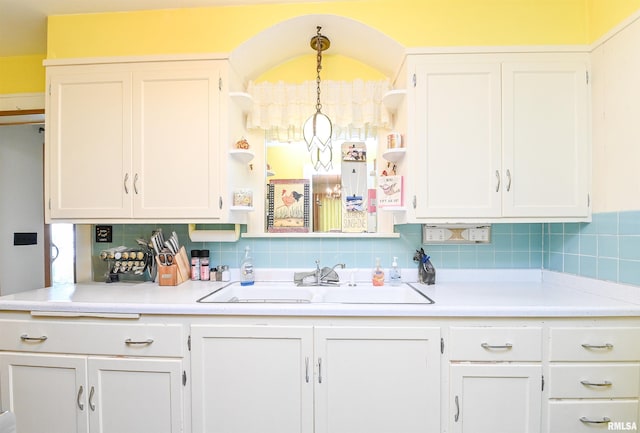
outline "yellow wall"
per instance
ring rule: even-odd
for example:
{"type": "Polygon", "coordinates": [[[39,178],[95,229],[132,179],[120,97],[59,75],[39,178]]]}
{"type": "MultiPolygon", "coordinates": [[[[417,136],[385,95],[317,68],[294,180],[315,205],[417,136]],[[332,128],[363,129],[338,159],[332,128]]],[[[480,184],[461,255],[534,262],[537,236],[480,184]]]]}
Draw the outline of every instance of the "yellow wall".
{"type": "MultiPolygon", "coordinates": [[[[382,80],[388,77],[379,71],[363,63],[341,55],[323,54],[321,76],[321,80],[350,81],[359,78],[365,80],[382,80]]],[[[310,55],[300,56],[296,58],[270,69],[255,79],[256,82],[265,81],[277,82],[278,81],[284,81],[290,83],[297,83],[310,80],[315,80],[317,59],[315,53],[310,55]]]]}
{"type": "Polygon", "coordinates": [[[36,93],[43,92],[45,87],[45,70],[42,64],[45,55],[30,55],[28,56],[22,56],[0,57],[0,94],[25,93],[36,93]]]}
{"type": "Polygon", "coordinates": [[[589,42],[592,43],[605,34],[614,27],[640,9],[640,0],[588,0],[587,19],[589,26],[589,42]]]}
{"type": "MultiPolygon", "coordinates": [[[[587,44],[594,41],[640,8],[640,0],[353,0],[300,4],[279,4],[177,9],[150,11],[52,16],[48,20],[48,45],[46,57],[50,59],[99,56],[213,52],[229,52],[246,40],[273,25],[304,14],[334,14],[354,19],[380,31],[407,47],[436,46],[587,44]]],[[[42,61],[44,54],[0,58],[0,94],[44,91],[45,82],[42,61]]],[[[287,66],[294,70],[301,66],[287,66]]]]}
{"type": "Polygon", "coordinates": [[[305,14],[334,14],[354,19],[379,30],[406,47],[426,46],[493,45],[584,44],[589,42],[587,23],[587,0],[363,0],[294,4],[281,4],[182,9],[96,14],[53,16],[48,19],[48,58],[204,52],[230,52],[241,43],[274,24],[305,14]]]}

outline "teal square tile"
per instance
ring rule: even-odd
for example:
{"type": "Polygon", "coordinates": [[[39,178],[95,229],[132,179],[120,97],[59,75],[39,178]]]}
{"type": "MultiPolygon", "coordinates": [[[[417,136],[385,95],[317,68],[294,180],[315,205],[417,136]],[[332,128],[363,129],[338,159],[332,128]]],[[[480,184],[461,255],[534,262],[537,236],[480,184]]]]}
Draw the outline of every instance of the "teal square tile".
{"type": "Polygon", "coordinates": [[[529,234],[531,230],[530,229],[531,224],[525,223],[521,223],[517,224],[513,224],[512,227],[512,233],[515,234],[529,234]]]}
{"type": "Polygon", "coordinates": [[[607,258],[599,257],[597,263],[598,267],[597,278],[601,280],[616,282],[618,281],[618,260],[613,258],[607,258]]]}
{"type": "Polygon", "coordinates": [[[511,251],[513,247],[512,246],[512,242],[513,236],[510,234],[494,234],[492,237],[492,242],[494,246],[496,251],[511,251]]]}
{"type": "Polygon", "coordinates": [[[619,282],[622,283],[636,285],[640,286],[640,261],[620,260],[619,263],[619,282]]]}
{"type": "Polygon", "coordinates": [[[617,258],[619,255],[618,236],[614,235],[602,234],[604,235],[598,235],[598,257],[617,258]]]}
{"type": "Polygon", "coordinates": [[[565,234],[564,239],[564,252],[568,254],[580,254],[580,237],[577,233],[575,234],[565,234]]]}
{"type": "Polygon", "coordinates": [[[580,224],[578,223],[565,223],[564,226],[564,231],[565,235],[568,234],[578,234],[580,231],[580,224]]]}
{"type": "Polygon", "coordinates": [[[563,253],[564,251],[564,236],[561,234],[552,234],[550,238],[550,241],[549,250],[554,253],[563,253]]]}
{"type": "Polygon", "coordinates": [[[527,234],[514,234],[512,239],[513,251],[523,252],[530,250],[530,236],[527,232],[527,234]]]}
{"type": "Polygon", "coordinates": [[[478,267],[477,260],[477,255],[475,251],[461,251],[459,254],[460,259],[459,262],[460,268],[467,268],[474,269],[478,267]]]}
{"type": "Polygon", "coordinates": [[[640,211],[626,211],[619,213],[619,235],[640,235],[640,211]]]}
{"type": "Polygon", "coordinates": [[[588,234],[580,234],[580,246],[579,250],[581,255],[592,256],[597,256],[597,236],[588,234]]]}
{"type": "Polygon", "coordinates": [[[528,252],[514,252],[512,256],[512,267],[515,268],[523,268],[521,269],[531,268],[532,266],[530,258],[531,254],[528,252]]]}
{"type": "Polygon", "coordinates": [[[544,267],[543,263],[545,257],[542,252],[531,252],[529,258],[530,268],[533,269],[543,269],[544,267]]]}
{"type": "Polygon", "coordinates": [[[515,224],[505,223],[501,223],[497,224],[493,224],[492,227],[492,233],[495,234],[509,234],[513,233],[513,228],[515,224]]]}
{"type": "Polygon", "coordinates": [[[597,261],[596,257],[586,256],[580,256],[580,270],[579,275],[586,277],[593,278],[597,278],[597,261]]]}
{"type": "Polygon", "coordinates": [[[594,222],[596,225],[598,234],[607,234],[614,235],[618,234],[618,212],[611,212],[609,213],[602,213],[594,215],[594,222]]]}
{"type": "Polygon", "coordinates": [[[487,268],[491,269],[496,267],[495,254],[493,251],[488,251],[486,252],[478,252],[477,260],[478,268],[487,268]]]}
{"type": "Polygon", "coordinates": [[[549,255],[549,261],[548,266],[547,264],[549,270],[562,272],[563,270],[564,254],[557,253],[553,252],[552,251],[549,255]]]}
{"type": "Polygon", "coordinates": [[[512,252],[503,252],[497,251],[495,254],[495,267],[498,268],[512,268],[513,266],[513,259],[512,252]]]}
{"type": "Polygon", "coordinates": [[[564,232],[564,224],[562,223],[553,223],[549,224],[549,233],[554,234],[563,234],[564,232]]]}
{"type": "Polygon", "coordinates": [[[625,260],[640,260],[640,236],[634,236],[631,235],[627,236],[621,236],[619,240],[620,259],[625,260]]]}
{"type": "Polygon", "coordinates": [[[593,221],[589,223],[580,223],[580,233],[585,234],[597,234],[597,224],[593,221]]]}
{"type": "Polygon", "coordinates": [[[580,258],[578,255],[570,254],[564,254],[564,260],[563,271],[570,274],[579,275],[580,271],[580,258]]]}

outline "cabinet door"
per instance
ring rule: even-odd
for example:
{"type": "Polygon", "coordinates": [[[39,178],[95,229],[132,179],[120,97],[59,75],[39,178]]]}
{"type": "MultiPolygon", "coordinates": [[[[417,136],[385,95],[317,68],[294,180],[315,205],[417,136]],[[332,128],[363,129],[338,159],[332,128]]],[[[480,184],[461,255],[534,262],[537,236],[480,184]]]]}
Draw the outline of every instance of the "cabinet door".
{"type": "Polygon", "coordinates": [[[416,65],[415,114],[416,141],[410,144],[418,151],[414,167],[415,210],[417,218],[495,217],[500,215],[499,169],[501,164],[500,67],[497,63],[429,63],[416,65]]]}
{"type": "Polygon", "coordinates": [[[541,403],[541,367],[536,365],[494,364],[486,365],[453,364],[450,369],[451,390],[449,403],[450,409],[450,431],[456,433],[534,433],[540,431],[541,403]]]}
{"type": "Polygon", "coordinates": [[[316,375],[316,433],[387,433],[391,432],[414,433],[434,432],[439,431],[440,405],[440,372],[439,329],[431,328],[345,327],[317,327],[315,337],[316,375]]]}
{"type": "Polygon", "coordinates": [[[127,218],[131,216],[132,175],[131,170],[131,73],[78,66],[71,70],[56,71],[49,74],[50,93],[48,102],[46,127],[48,140],[46,144],[49,173],[49,214],[51,218],[127,218]]]}
{"type": "Polygon", "coordinates": [[[17,429],[21,433],[84,433],[88,431],[86,395],[86,363],[84,357],[29,354],[1,353],[0,358],[0,383],[2,383],[2,408],[15,412],[17,429]]]}
{"type": "Polygon", "coordinates": [[[313,390],[312,327],[260,326],[192,326],[192,420],[194,433],[309,433],[313,431],[313,390]]]}
{"type": "Polygon", "coordinates": [[[183,407],[182,364],[181,360],[89,358],[88,365],[88,381],[89,385],[87,401],[91,431],[103,433],[179,433],[183,431],[183,407]]]}
{"type": "Polygon", "coordinates": [[[588,89],[585,64],[577,62],[566,63],[548,62],[544,63],[507,63],[503,65],[503,123],[504,129],[503,150],[504,154],[502,172],[504,186],[503,203],[503,215],[511,217],[586,217],[589,213],[588,182],[589,161],[588,122],[588,89]]]}
{"type": "Polygon", "coordinates": [[[163,64],[162,69],[134,72],[133,102],[134,171],[133,176],[134,211],[135,217],[160,218],[179,218],[192,217],[217,218],[220,213],[220,158],[226,158],[226,153],[221,153],[218,147],[218,125],[220,93],[219,87],[220,69],[216,62],[183,62],[179,64],[163,64]]]}

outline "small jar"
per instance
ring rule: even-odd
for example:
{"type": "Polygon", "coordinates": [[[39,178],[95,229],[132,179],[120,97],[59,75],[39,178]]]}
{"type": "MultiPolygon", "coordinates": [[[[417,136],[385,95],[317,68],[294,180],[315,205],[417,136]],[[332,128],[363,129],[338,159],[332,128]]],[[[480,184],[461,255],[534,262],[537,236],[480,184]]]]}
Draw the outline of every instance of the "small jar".
{"type": "Polygon", "coordinates": [[[191,250],[191,280],[196,281],[200,279],[200,272],[201,268],[200,265],[200,250],[191,250]]]}
{"type": "Polygon", "coordinates": [[[200,263],[200,280],[204,281],[208,281],[210,279],[209,258],[209,250],[200,250],[200,257],[199,255],[200,263]]]}
{"type": "Polygon", "coordinates": [[[220,264],[219,269],[221,269],[221,281],[226,282],[230,281],[231,277],[230,278],[230,273],[229,266],[227,265],[221,265],[220,264]]]}

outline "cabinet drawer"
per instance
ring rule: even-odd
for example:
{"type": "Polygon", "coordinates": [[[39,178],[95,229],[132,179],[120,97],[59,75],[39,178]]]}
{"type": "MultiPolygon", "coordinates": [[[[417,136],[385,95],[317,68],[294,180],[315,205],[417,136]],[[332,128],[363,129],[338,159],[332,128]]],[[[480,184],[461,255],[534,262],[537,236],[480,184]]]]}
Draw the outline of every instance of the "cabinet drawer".
{"type": "Polygon", "coordinates": [[[135,356],[161,356],[182,357],[184,342],[182,325],[101,323],[69,322],[39,321],[0,321],[0,350],[52,353],[66,353],[135,356]]]}
{"type": "Polygon", "coordinates": [[[578,364],[554,365],[550,366],[549,385],[549,398],[638,398],[640,394],[640,364],[621,364],[599,363],[597,364],[578,364]]]}
{"type": "Polygon", "coordinates": [[[554,401],[549,403],[549,433],[573,433],[615,430],[632,430],[632,425],[638,425],[638,400],[612,401],[554,401]],[[610,428],[609,422],[613,423],[610,428]]]}
{"type": "Polygon", "coordinates": [[[451,342],[450,355],[450,360],[479,361],[538,361],[542,359],[541,327],[454,327],[450,331],[451,342]]]}
{"type": "Polygon", "coordinates": [[[579,328],[550,328],[550,360],[555,361],[635,361],[640,360],[640,328],[634,327],[612,327],[608,328],[598,327],[583,327],[579,328]]]}

